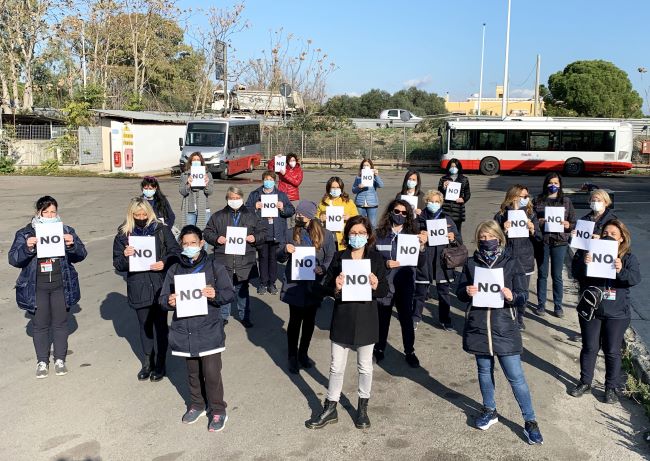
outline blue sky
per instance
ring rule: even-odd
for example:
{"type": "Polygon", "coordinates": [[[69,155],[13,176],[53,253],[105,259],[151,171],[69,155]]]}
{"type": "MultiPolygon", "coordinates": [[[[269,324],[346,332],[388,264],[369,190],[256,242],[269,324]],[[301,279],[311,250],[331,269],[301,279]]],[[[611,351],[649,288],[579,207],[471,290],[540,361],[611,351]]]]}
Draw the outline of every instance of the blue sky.
{"type": "MultiPolygon", "coordinates": [[[[244,15],[251,27],[232,38],[239,58],[244,60],[259,55],[261,50],[269,48],[269,31],[281,28],[304,39],[311,39],[331,56],[338,67],[328,80],[328,95],[347,94],[359,95],[374,87],[394,92],[414,83],[420,88],[443,95],[448,92],[453,100],[461,100],[478,91],[480,63],[481,25],[487,23],[484,77],[484,96],[494,96],[495,85],[502,83],[503,73],[507,0],[413,0],[406,2],[378,0],[341,1],[247,0],[244,15]]],[[[646,38],[650,16],[650,0],[607,1],[603,0],[512,0],[510,63],[510,96],[530,96],[534,86],[536,53],[541,55],[541,82],[546,83],[550,74],[562,69],[574,60],[601,59],[610,61],[627,72],[635,88],[645,100],[650,87],[650,73],[640,75],[637,67],[650,67],[650,44],[646,38]]],[[[196,0],[181,0],[181,5],[195,7],[207,4],[196,0]]],[[[191,20],[199,25],[204,19],[196,15],[191,20]]],[[[216,6],[227,7],[233,3],[219,1],[216,6]]],[[[650,112],[646,101],[645,112],[650,112]]]]}

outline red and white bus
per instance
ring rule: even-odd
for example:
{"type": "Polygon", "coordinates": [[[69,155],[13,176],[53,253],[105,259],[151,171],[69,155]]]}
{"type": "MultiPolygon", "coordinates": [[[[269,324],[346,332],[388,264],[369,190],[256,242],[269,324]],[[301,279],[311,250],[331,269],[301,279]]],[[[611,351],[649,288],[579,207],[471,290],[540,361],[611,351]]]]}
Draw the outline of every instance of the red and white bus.
{"type": "Polygon", "coordinates": [[[444,169],[451,158],[460,160],[465,171],[477,170],[486,175],[493,175],[501,171],[529,172],[534,171],[562,171],[566,174],[576,176],[584,173],[621,172],[632,168],[633,129],[630,123],[611,121],[580,121],[536,118],[532,119],[482,120],[460,120],[447,122],[442,138],[442,158],[441,165],[444,169]]]}
{"type": "Polygon", "coordinates": [[[230,176],[245,172],[252,172],[255,167],[260,165],[261,161],[260,128],[259,120],[244,118],[230,118],[228,119],[194,120],[187,122],[184,144],[182,137],[179,141],[182,153],[179,160],[182,172],[189,155],[194,152],[200,152],[204,158],[207,171],[215,177],[226,179],[230,176]]]}

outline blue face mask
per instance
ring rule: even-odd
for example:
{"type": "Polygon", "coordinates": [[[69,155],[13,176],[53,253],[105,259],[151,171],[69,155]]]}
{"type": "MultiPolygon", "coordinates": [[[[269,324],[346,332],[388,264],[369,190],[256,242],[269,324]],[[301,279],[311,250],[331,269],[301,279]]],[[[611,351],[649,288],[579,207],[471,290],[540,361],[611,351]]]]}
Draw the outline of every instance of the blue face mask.
{"type": "Polygon", "coordinates": [[[267,179],[263,181],[263,187],[266,189],[273,189],[275,186],[275,182],[276,181],[267,179]]]}
{"type": "Polygon", "coordinates": [[[458,168],[456,167],[452,167],[449,169],[449,173],[452,175],[454,175],[458,174],[458,168]]]}
{"type": "Polygon", "coordinates": [[[367,244],[368,240],[368,236],[364,236],[356,235],[357,236],[353,236],[349,237],[349,242],[350,246],[354,249],[359,249],[363,247],[367,244]]]}
{"type": "Polygon", "coordinates": [[[417,181],[413,180],[407,180],[407,188],[410,189],[415,189],[415,188],[417,185],[417,181]]]}
{"type": "Polygon", "coordinates": [[[334,188],[330,189],[330,196],[336,198],[340,196],[341,194],[341,189],[337,188],[334,188]]]}
{"type": "Polygon", "coordinates": [[[156,191],[156,189],[143,189],[142,191],[143,195],[147,198],[151,198],[155,195],[156,191]]]}
{"type": "Polygon", "coordinates": [[[552,194],[557,193],[560,189],[560,187],[556,185],[552,184],[549,184],[547,187],[548,191],[552,194]]]}
{"type": "Polygon", "coordinates": [[[38,222],[42,224],[46,224],[60,222],[61,220],[59,216],[57,214],[57,216],[50,218],[45,217],[41,216],[38,217],[38,222]]]}
{"type": "Polygon", "coordinates": [[[190,164],[194,167],[198,167],[201,166],[201,161],[192,161],[192,164],[190,164]]]}
{"type": "Polygon", "coordinates": [[[183,248],[182,254],[190,259],[197,255],[201,250],[201,248],[199,247],[188,246],[183,248]]]}
{"type": "Polygon", "coordinates": [[[438,203],[431,202],[427,202],[427,209],[433,213],[437,213],[440,209],[440,204],[438,203]]]}
{"type": "Polygon", "coordinates": [[[519,201],[519,206],[522,208],[527,207],[529,202],[529,198],[520,198],[519,201]]]}

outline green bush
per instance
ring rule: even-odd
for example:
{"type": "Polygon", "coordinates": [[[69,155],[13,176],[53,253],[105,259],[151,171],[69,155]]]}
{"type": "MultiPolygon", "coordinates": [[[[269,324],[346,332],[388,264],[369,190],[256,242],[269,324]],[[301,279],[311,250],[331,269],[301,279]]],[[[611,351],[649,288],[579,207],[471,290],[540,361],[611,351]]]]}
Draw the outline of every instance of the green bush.
{"type": "Polygon", "coordinates": [[[46,174],[55,173],[59,171],[59,163],[57,159],[50,159],[41,163],[40,167],[46,174]]]}
{"type": "Polygon", "coordinates": [[[15,165],[16,161],[15,159],[7,155],[2,155],[0,158],[0,174],[9,174],[14,173],[16,169],[15,165]]]}

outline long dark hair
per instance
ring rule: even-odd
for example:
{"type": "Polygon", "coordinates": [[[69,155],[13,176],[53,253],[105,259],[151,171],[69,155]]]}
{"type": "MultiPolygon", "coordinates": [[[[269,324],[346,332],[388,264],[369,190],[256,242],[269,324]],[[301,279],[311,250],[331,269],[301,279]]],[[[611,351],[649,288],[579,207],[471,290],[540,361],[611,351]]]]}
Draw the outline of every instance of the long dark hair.
{"type": "Polygon", "coordinates": [[[419,231],[419,226],[414,217],[414,211],[411,205],[407,201],[399,199],[394,199],[387,206],[378,224],[376,231],[377,235],[382,238],[390,235],[393,224],[390,217],[396,205],[403,205],[407,211],[406,219],[401,232],[408,234],[417,234],[419,231]]]}
{"type": "Polygon", "coordinates": [[[349,234],[352,227],[358,224],[363,224],[365,228],[368,235],[368,241],[366,245],[366,249],[374,245],[375,240],[375,236],[373,232],[372,225],[369,219],[361,215],[357,215],[350,218],[346,223],[343,232],[343,238],[342,243],[347,247],[349,247],[348,238],[349,240],[349,234]]]}
{"type": "Polygon", "coordinates": [[[460,177],[463,173],[463,168],[461,162],[457,158],[453,158],[448,161],[445,171],[447,175],[451,175],[449,171],[449,168],[450,170],[452,164],[455,164],[458,169],[458,176],[460,177]]]}
{"type": "Polygon", "coordinates": [[[409,169],[411,170],[408,170],[405,176],[404,176],[402,188],[402,194],[406,194],[407,190],[408,190],[407,183],[409,177],[415,174],[417,178],[417,184],[415,188],[415,195],[419,195],[421,188],[421,179],[420,174],[418,171],[409,169]]]}
{"type": "Polygon", "coordinates": [[[35,207],[38,215],[45,210],[53,205],[58,211],[58,204],[56,200],[51,196],[47,195],[39,198],[36,203],[35,207]]]}
{"type": "Polygon", "coordinates": [[[326,192],[321,201],[322,204],[326,206],[328,205],[327,199],[329,198],[329,195],[333,182],[337,182],[341,190],[340,198],[345,202],[349,202],[349,195],[345,192],[343,180],[337,176],[332,176],[326,184],[326,192]]]}
{"type": "Polygon", "coordinates": [[[141,182],[141,188],[144,188],[146,186],[152,186],[156,188],[156,191],[153,198],[155,205],[153,208],[155,213],[158,218],[163,218],[167,223],[168,219],[168,207],[170,207],[168,200],[162,192],[158,181],[156,177],[150,176],[145,176],[141,182]]]}
{"type": "Polygon", "coordinates": [[[300,166],[300,163],[296,154],[292,153],[288,153],[286,156],[286,164],[288,165],[290,161],[292,158],[296,160],[296,168],[300,166]]]}
{"type": "MultiPolygon", "coordinates": [[[[324,229],[319,219],[313,217],[309,222],[305,228],[311,240],[314,247],[319,251],[322,246],[325,238],[325,234],[324,229]]],[[[302,243],[301,236],[301,232],[302,228],[295,226],[293,229],[292,240],[299,245],[302,243]]]]}
{"type": "Polygon", "coordinates": [[[371,169],[374,169],[374,163],[371,159],[367,158],[363,158],[359,166],[359,174],[360,176],[362,169],[363,171],[363,166],[366,162],[367,163],[369,164],[371,169]]]}
{"type": "Polygon", "coordinates": [[[201,153],[197,151],[190,154],[187,158],[187,160],[185,166],[185,171],[189,172],[190,171],[191,171],[192,162],[192,158],[197,157],[199,157],[202,166],[205,166],[205,161],[201,153]]]}
{"type": "Polygon", "coordinates": [[[549,195],[548,186],[551,179],[557,178],[559,182],[560,186],[559,190],[557,194],[557,199],[562,201],[563,197],[563,190],[562,186],[563,182],[560,174],[556,172],[550,172],[545,176],[543,184],[543,189],[539,197],[540,199],[545,200],[547,199],[549,195]]]}

